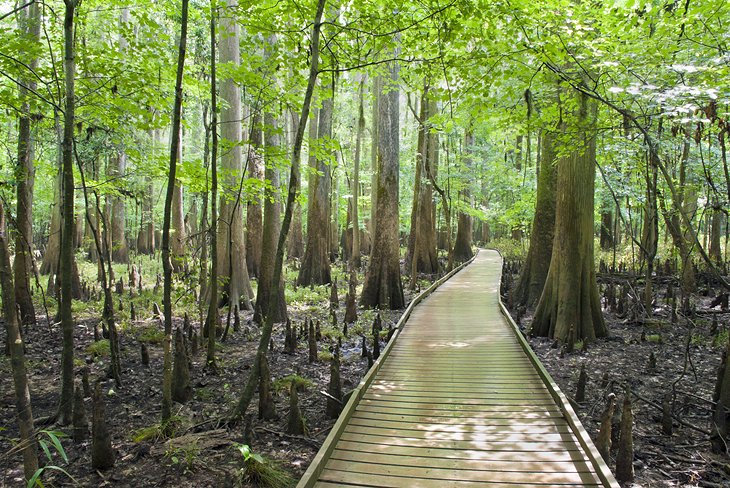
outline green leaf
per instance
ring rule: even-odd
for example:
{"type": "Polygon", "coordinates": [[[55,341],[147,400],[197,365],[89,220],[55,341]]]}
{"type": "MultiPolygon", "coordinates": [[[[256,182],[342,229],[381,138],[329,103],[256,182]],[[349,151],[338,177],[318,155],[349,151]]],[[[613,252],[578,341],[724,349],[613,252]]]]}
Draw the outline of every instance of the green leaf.
{"type": "Polygon", "coordinates": [[[48,445],[46,441],[42,440],[39,440],[39,443],[46,456],[49,461],[52,461],[52,456],[49,449],[48,450],[48,445]]]}
{"type": "Polygon", "coordinates": [[[47,433],[57,451],[62,457],[67,464],[68,462],[68,458],[62,445],[57,435],[57,433],[48,431],[47,433]]]}

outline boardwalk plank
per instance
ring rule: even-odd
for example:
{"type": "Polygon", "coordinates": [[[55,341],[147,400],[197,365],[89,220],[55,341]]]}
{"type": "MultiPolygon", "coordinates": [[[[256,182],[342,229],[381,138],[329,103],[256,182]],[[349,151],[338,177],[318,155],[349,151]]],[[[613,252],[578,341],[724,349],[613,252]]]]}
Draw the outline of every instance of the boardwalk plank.
{"type": "Polygon", "coordinates": [[[553,384],[501,313],[498,292],[501,261],[494,252],[480,252],[474,263],[455,275],[411,310],[408,320],[385,351],[381,360],[371,373],[329,438],[317,464],[309,468],[300,486],[307,487],[474,488],[485,486],[507,488],[589,487],[596,486],[617,486],[583,438],[569,407],[557,405],[553,384]]]}

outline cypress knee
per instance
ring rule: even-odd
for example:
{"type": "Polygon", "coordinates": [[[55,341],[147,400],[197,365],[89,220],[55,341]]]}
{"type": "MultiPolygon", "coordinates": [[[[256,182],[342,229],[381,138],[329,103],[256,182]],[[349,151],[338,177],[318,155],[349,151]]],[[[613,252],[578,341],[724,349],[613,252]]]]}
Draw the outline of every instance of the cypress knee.
{"type": "Polygon", "coordinates": [[[82,386],[78,384],[76,384],[74,392],[74,400],[72,420],[73,428],[73,439],[74,443],[80,443],[86,440],[88,436],[88,422],[86,417],[84,401],[84,394],[82,386]]]}
{"type": "Polygon", "coordinates": [[[330,380],[328,388],[329,397],[327,397],[326,412],[327,417],[331,419],[336,419],[339,415],[342,409],[342,390],[340,374],[340,351],[339,347],[335,346],[333,355],[330,364],[330,380]]]}
{"type": "Polygon", "coordinates": [[[102,470],[108,469],[112,467],[115,461],[111,443],[111,438],[106,425],[105,416],[105,406],[103,397],[101,391],[101,386],[98,382],[95,387],[93,396],[92,435],[91,462],[92,468],[102,470]]]}
{"type": "Polygon", "coordinates": [[[309,354],[309,362],[312,363],[317,361],[317,345],[315,332],[314,327],[314,321],[310,319],[309,326],[308,336],[309,354]]]}
{"type": "Polygon", "coordinates": [[[633,460],[634,456],[633,445],[633,419],[630,388],[627,388],[623,404],[620,428],[620,436],[616,464],[616,478],[619,482],[626,483],[633,481],[634,475],[633,460]]]}
{"type": "Polygon", "coordinates": [[[271,389],[271,375],[267,357],[265,355],[261,357],[259,384],[259,419],[271,420],[276,418],[276,413],[275,406],[271,389]]]}
{"type": "Polygon", "coordinates": [[[577,385],[576,396],[575,398],[576,402],[581,403],[585,401],[585,390],[587,382],[587,374],[585,370],[585,364],[581,365],[580,373],[577,385]]]}
{"type": "Polygon", "coordinates": [[[178,328],[175,335],[175,344],[173,374],[172,400],[183,404],[192,398],[192,389],[190,381],[189,363],[183,337],[182,330],[178,328]]]}
{"type": "Polygon", "coordinates": [[[615,407],[615,395],[611,392],[607,398],[607,405],[601,417],[601,421],[600,428],[596,442],[596,446],[599,452],[606,463],[608,463],[610,458],[610,451],[612,443],[612,423],[615,407]]]}
{"type": "Polygon", "coordinates": [[[298,395],[296,385],[296,383],[292,381],[290,385],[290,408],[287,425],[287,433],[294,435],[302,435],[305,431],[304,421],[298,404],[298,395]]]}

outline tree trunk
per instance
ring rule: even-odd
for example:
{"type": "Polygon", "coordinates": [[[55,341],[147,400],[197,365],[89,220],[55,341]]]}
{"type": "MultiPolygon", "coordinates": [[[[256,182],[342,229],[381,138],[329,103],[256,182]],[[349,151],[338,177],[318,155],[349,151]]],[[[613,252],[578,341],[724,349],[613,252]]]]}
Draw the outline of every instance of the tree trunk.
{"type": "MultiPolygon", "coordinates": [[[[111,224],[110,242],[112,251],[112,258],[115,262],[122,263],[129,263],[129,250],[125,235],[125,229],[126,209],[123,195],[108,195],[109,215],[111,224]]],[[[124,175],[126,172],[126,154],[122,147],[118,147],[114,156],[110,158],[111,162],[110,166],[107,171],[107,177],[121,187],[124,183],[124,175]]]]}
{"type": "MultiPolygon", "coordinates": [[[[176,179],[174,183],[174,189],[172,197],[172,212],[171,216],[172,220],[171,224],[173,233],[170,245],[171,247],[172,264],[174,273],[181,273],[185,271],[187,267],[186,258],[186,232],[184,220],[184,196],[183,187],[180,181],[176,179]]],[[[183,138],[182,127],[179,127],[177,154],[176,159],[178,164],[182,164],[182,140],[183,138]]]]}
{"type": "Polygon", "coordinates": [[[304,243],[302,227],[302,211],[301,204],[296,203],[293,212],[293,220],[291,225],[292,229],[287,242],[287,257],[290,259],[301,259],[304,254],[304,243]]]}
{"type": "Polygon", "coordinates": [[[584,95],[577,95],[578,108],[571,120],[570,130],[577,130],[580,136],[572,143],[576,146],[557,159],[557,186],[559,190],[556,201],[555,230],[551,260],[545,285],[529,333],[559,339],[570,352],[577,340],[590,342],[597,337],[607,336],[607,331],[602,314],[596,281],[594,265],[593,216],[596,143],[595,128],[597,105],[584,95]]]}
{"type": "MultiPolygon", "coordinates": [[[[129,249],[125,234],[126,214],[125,197],[121,194],[110,196],[111,203],[111,226],[112,258],[115,262],[122,263],[129,263],[129,249]]],[[[121,187],[126,180],[126,173],[127,155],[123,143],[116,148],[116,152],[112,159],[112,166],[109,172],[110,179],[117,180],[114,184],[121,187]]],[[[120,25],[126,28],[129,21],[129,7],[124,7],[121,12],[120,19],[120,25]]],[[[120,55],[123,56],[127,46],[127,41],[121,33],[119,39],[119,47],[120,55]]]]}
{"type": "MultiPolygon", "coordinates": [[[[304,254],[304,243],[302,227],[302,209],[300,204],[296,203],[293,212],[293,219],[291,225],[291,230],[288,234],[286,254],[288,259],[301,259],[304,254]]],[[[299,122],[297,115],[292,112],[291,117],[292,133],[297,134],[299,122]]],[[[312,124],[310,124],[310,134],[311,132],[311,128],[312,124]]],[[[315,138],[316,136],[316,129],[315,131],[315,138]]]]}
{"type": "MultiPolygon", "coordinates": [[[[454,244],[453,257],[456,262],[463,262],[473,258],[472,243],[473,239],[472,230],[472,218],[464,212],[459,212],[457,223],[457,230],[456,239],[454,244]]],[[[471,171],[471,148],[474,144],[474,139],[471,130],[467,130],[465,137],[465,164],[467,171],[471,171]]],[[[464,188],[461,192],[462,203],[470,205],[471,196],[468,188],[464,188]]],[[[521,137],[517,139],[521,144],[521,137]]],[[[518,152],[521,156],[521,148],[518,152]]]]}
{"type": "Polygon", "coordinates": [[[539,299],[544,287],[550,264],[553,246],[555,217],[557,169],[555,165],[556,154],[553,145],[554,135],[553,131],[545,130],[541,138],[541,148],[540,167],[538,177],[535,209],[528,253],[518,281],[511,297],[513,306],[522,306],[533,307],[539,299]]]}
{"type": "Polygon", "coordinates": [[[431,274],[438,272],[435,212],[435,207],[433,199],[433,187],[428,176],[428,172],[435,177],[438,164],[437,158],[438,136],[430,132],[429,118],[436,114],[436,103],[428,98],[428,86],[426,86],[421,97],[421,102],[415,173],[413,207],[411,217],[411,231],[409,237],[406,263],[412,270],[414,263],[416,272],[431,274]]]}
{"type": "MultiPolygon", "coordinates": [[[[287,195],[286,208],[278,241],[270,295],[277,296],[282,285],[280,279],[283,270],[284,252],[293,212],[300,184],[300,168],[301,150],[313,92],[318,72],[319,58],[319,47],[321,23],[325,0],[318,0],[313,26],[311,40],[309,77],[302,107],[301,118],[302,123],[298,126],[293,146],[289,184],[287,195]]],[[[269,312],[266,316],[257,350],[257,355],[250,372],[238,403],[232,415],[237,420],[244,416],[253,397],[260,375],[260,368],[269,345],[273,328],[273,314],[269,312]]]]}
{"type": "Polygon", "coordinates": [[[388,93],[378,94],[378,123],[376,210],[375,219],[376,223],[370,261],[364,282],[361,300],[363,306],[375,308],[399,309],[405,307],[405,302],[400,274],[399,225],[399,92],[397,88],[399,67],[396,62],[390,62],[387,84],[390,90],[388,93]]]}
{"type": "MultiPolygon", "coordinates": [[[[264,219],[262,237],[262,249],[260,275],[257,293],[255,311],[253,320],[258,323],[263,323],[264,314],[273,313],[272,320],[277,323],[287,321],[287,312],[284,286],[280,286],[278,296],[274,299],[277,303],[271,304],[271,285],[274,269],[277,240],[280,233],[281,201],[280,187],[281,185],[278,164],[282,155],[282,150],[278,127],[278,121],[273,113],[265,112],[265,133],[266,157],[265,178],[269,183],[273,191],[272,195],[267,193],[264,203],[264,219]]],[[[267,58],[276,41],[276,37],[272,35],[269,39],[267,49],[267,58]]],[[[278,280],[284,284],[283,276],[278,280]]]]}
{"type": "Polygon", "coordinates": [[[713,413],[711,442],[713,451],[725,454],[728,452],[727,440],[730,435],[730,339],[729,339],[723,352],[721,364],[719,368],[713,399],[715,406],[713,413]]]}
{"type": "Polygon", "coordinates": [[[38,448],[35,435],[24,353],[25,348],[20,331],[16,309],[15,295],[10,264],[4,212],[2,201],[0,201],[0,290],[3,295],[3,313],[6,330],[6,340],[9,345],[17,414],[23,458],[25,480],[30,479],[38,468],[38,448]]]}
{"type": "MultiPolygon", "coordinates": [[[[241,123],[242,115],[240,88],[230,76],[220,81],[220,96],[225,102],[220,115],[220,135],[224,146],[221,151],[221,163],[225,175],[219,209],[218,244],[218,274],[224,284],[222,292],[230,300],[241,304],[244,309],[249,309],[252,292],[246,263],[243,212],[243,203],[241,199],[241,181],[243,170],[241,143],[243,139],[241,123]]],[[[227,0],[226,7],[220,10],[219,54],[221,63],[229,63],[236,69],[240,64],[239,27],[236,20],[237,0],[227,0]]]]}
{"type": "MultiPolygon", "coordinates": [[[[145,180],[146,191],[142,198],[142,218],[140,231],[137,244],[137,251],[142,254],[153,254],[156,246],[155,239],[154,211],[153,204],[154,188],[152,179],[146,175],[145,180]]],[[[159,130],[151,130],[149,135],[151,150],[149,156],[154,159],[159,136],[159,130]]]]}
{"type": "Polygon", "coordinates": [[[162,259],[164,279],[163,292],[164,324],[165,337],[163,343],[163,393],[161,413],[162,420],[165,421],[171,417],[172,413],[172,356],[171,352],[172,338],[172,299],[171,295],[172,287],[173,260],[171,250],[170,232],[171,228],[173,202],[176,184],[176,168],[180,151],[181,118],[183,91],[183,80],[187,38],[188,8],[188,0],[182,0],[182,14],[174,102],[171,135],[170,155],[167,186],[164,210],[162,237],[162,259]]]}
{"type": "Polygon", "coordinates": [[[712,202],[710,232],[708,253],[710,257],[718,266],[722,264],[721,233],[722,235],[723,222],[725,219],[725,215],[722,210],[719,200],[715,197],[712,202]]]}
{"type": "Polygon", "coordinates": [[[613,220],[613,214],[610,208],[601,212],[600,242],[600,246],[602,250],[607,251],[612,249],[614,245],[614,240],[613,231],[614,227],[613,220]]]}
{"type": "Polygon", "coordinates": [[[324,147],[331,148],[333,113],[333,87],[330,83],[322,91],[327,97],[322,102],[322,107],[319,111],[319,117],[317,131],[317,143],[322,146],[319,150],[327,155],[323,158],[315,157],[315,168],[310,172],[306,243],[305,251],[297,281],[298,286],[326,284],[331,282],[330,247],[329,249],[331,217],[330,195],[332,188],[331,157],[335,156],[330,148],[324,151],[324,147]]]}
{"type": "MultiPolygon", "coordinates": [[[[51,211],[51,219],[48,240],[39,271],[42,274],[54,274],[58,273],[58,268],[60,252],[60,246],[62,219],[61,215],[63,175],[61,170],[63,153],[62,147],[59,147],[58,156],[58,165],[59,171],[54,181],[54,196],[51,211]]],[[[60,146],[62,146],[62,133],[59,138],[60,146]]]]}
{"type": "MultiPolygon", "coordinates": [[[[262,245],[263,219],[262,212],[262,200],[263,190],[255,192],[247,202],[246,219],[246,258],[249,276],[259,278],[260,272],[262,245]]],[[[257,111],[252,118],[248,162],[249,171],[248,178],[260,181],[264,181],[263,135],[261,115],[257,111]]]]}
{"type": "Polygon", "coordinates": [[[364,75],[360,80],[358,91],[358,109],[356,138],[352,187],[352,207],[351,211],[352,221],[352,242],[351,255],[352,265],[358,268],[361,266],[361,249],[359,207],[360,179],[360,166],[362,142],[365,128],[364,105],[364,75]]]}
{"type": "Polygon", "coordinates": [[[64,37],[65,108],[64,115],[62,153],[62,173],[63,177],[62,194],[62,223],[60,243],[60,298],[59,311],[63,340],[61,363],[61,392],[59,403],[58,421],[62,425],[69,425],[72,420],[74,377],[73,365],[74,345],[74,323],[72,313],[74,252],[72,243],[74,223],[74,185],[73,162],[73,142],[75,118],[75,62],[74,39],[74,13],[78,0],[65,0],[64,37]]]}
{"type": "Polygon", "coordinates": [[[378,194],[377,190],[378,182],[378,155],[379,133],[379,104],[381,99],[382,81],[380,76],[373,77],[372,118],[371,143],[371,200],[370,223],[368,231],[371,237],[371,245],[374,244],[373,239],[375,235],[376,223],[376,212],[378,194]]]}
{"type": "MultiPolygon", "coordinates": [[[[34,158],[35,141],[31,129],[31,102],[28,91],[34,91],[38,85],[31,76],[25,76],[20,84],[18,97],[20,105],[18,127],[18,154],[15,176],[17,187],[17,203],[14,272],[14,293],[20,312],[20,324],[32,324],[36,322],[35,311],[30,290],[30,279],[33,267],[32,211],[34,182],[35,177],[34,158]]],[[[21,54],[28,55],[25,46],[36,46],[40,38],[40,6],[34,3],[18,13],[19,28],[25,41],[21,44],[21,54]]],[[[30,70],[35,71],[38,66],[38,58],[36,54],[27,62],[30,70]]]]}
{"type": "Polygon", "coordinates": [[[210,127],[211,139],[211,202],[210,249],[211,265],[209,287],[209,299],[206,319],[203,328],[203,336],[207,337],[206,366],[211,372],[215,372],[217,368],[215,356],[215,347],[216,333],[219,321],[218,317],[219,275],[217,254],[218,250],[217,240],[218,236],[218,177],[217,173],[218,157],[218,124],[217,120],[218,106],[218,100],[216,82],[217,73],[216,64],[216,28],[217,20],[214,0],[211,0],[210,40],[211,46],[211,119],[210,127]]]}

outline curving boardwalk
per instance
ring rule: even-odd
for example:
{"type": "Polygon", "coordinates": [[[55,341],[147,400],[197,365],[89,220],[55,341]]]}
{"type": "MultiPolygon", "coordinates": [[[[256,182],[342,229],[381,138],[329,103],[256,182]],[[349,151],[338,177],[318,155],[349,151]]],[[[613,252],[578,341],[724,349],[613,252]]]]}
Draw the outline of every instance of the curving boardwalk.
{"type": "Polygon", "coordinates": [[[503,315],[499,295],[501,258],[496,252],[482,250],[472,263],[449,279],[413,309],[408,319],[388,345],[381,359],[361,383],[299,485],[305,487],[359,486],[425,488],[493,486],[500,487],[618,486],[560,391],[517,334],[514,325],[503,315]]]}

